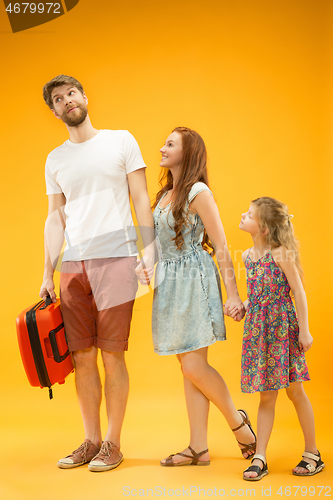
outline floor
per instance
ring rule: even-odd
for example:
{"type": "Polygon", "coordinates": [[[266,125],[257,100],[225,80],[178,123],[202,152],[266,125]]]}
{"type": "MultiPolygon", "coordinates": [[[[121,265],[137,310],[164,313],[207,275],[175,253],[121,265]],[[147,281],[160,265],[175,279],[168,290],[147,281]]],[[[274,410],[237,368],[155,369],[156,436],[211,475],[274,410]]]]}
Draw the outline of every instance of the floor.
{"type": "MultiPolygon", "coordinates": [[[[208,467],[163,468],[159,464],[159,460],[186,447],[188,443],[188,426],[180,372],[175,356],[159,357],[153,353],[145,302],[138,299],[136,305],[127,360],[131,383],[129,400],[122,438],[123,463],[115,470],[102,473],[91,473],[86,466],[71,470],[59,470],[56,465],[58,459],[68,454],[83,441],[83,430],[75,393],[74,376],[70,375],[63,386],[54,386],[54,399],[49,401],[47,389],[31,388],[26,379],[16,343],[15,333],[1,364],[2,382],[1,441],[2,445],[0,491],[0,500],[69,500],[141,498],[174,498],[266,497],[281,499],[288,497],[298,498],[311,496],[315,498],[331,496],[332,475],[330,463],[330,451],[332,447],[332,434],[327,417],[331,398],[316,389],[316,372],[312,381],[305,385],[315,410],[319,448],[327,467],[323,472],[311,478],[301,478],[291,475],[291,469],[300,461],[303,448],[303,440],[294,409],[282,390],[278,398],[276,420],[267,455],[269,475],[259,482],[244,482],[242,472],[250,463],[242,458],[234,438],[222,416],[215,407],[211,407],[209,426],[209,446],[212,464],[208,467]]],[[[210,348],[210,361],[224,376],[238,408],[246,408],[255,427],[258,395],[243,395],[239,388],[239,371],[241,332],[241,326],[228,323],[228,341],[218,343],[210,348]]],[[[102,427],[106,429],[104,406],[102,412],[102,427]]]]}

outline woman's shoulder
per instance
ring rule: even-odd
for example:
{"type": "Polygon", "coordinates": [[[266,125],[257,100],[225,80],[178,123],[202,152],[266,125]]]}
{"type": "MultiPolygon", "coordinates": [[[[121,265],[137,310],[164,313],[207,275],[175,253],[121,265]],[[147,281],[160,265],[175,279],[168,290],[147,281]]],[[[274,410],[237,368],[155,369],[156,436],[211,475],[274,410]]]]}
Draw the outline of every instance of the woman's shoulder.
{"type": "Polygon", "coordinates": [[[212,194],[211,190],[209,188],[205,183],[201,182],[196,182],[192,187],[189,193],[188,199],[189,203],[201,192],[203,191],[207,191],[211,193],[212,194]]]}

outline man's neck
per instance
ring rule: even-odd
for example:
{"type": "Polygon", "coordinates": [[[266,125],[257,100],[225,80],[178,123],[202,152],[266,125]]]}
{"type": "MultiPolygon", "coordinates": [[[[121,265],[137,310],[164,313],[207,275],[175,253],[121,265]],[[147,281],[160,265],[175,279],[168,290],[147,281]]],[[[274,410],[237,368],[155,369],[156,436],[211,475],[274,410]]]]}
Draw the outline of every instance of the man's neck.
{"type": "Polygon", "coordinates": [[[94,128],[91,123],[88,114],[84,121],[80,125],[73,127],[66,125],[67,129],[69,133],[69,140],[73,143],[83,143],[91,139],[98,134],[99,130],[94,128]]]}

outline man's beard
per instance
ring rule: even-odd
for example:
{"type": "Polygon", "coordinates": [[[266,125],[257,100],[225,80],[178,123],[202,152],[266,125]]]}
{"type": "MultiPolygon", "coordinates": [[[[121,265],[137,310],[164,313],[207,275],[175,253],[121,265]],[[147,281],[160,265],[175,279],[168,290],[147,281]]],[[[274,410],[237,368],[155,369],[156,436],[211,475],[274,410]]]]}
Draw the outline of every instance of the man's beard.
{"type": "Polygon", "coordinates": [[[70,127],[75,127],[81,124],[85,119],[88,113],[87,106],[84,104],[77,104],[76,106],[76,110],[68,114],[66,110],[61,117],[62,121],[67,125],[70,127]]]}

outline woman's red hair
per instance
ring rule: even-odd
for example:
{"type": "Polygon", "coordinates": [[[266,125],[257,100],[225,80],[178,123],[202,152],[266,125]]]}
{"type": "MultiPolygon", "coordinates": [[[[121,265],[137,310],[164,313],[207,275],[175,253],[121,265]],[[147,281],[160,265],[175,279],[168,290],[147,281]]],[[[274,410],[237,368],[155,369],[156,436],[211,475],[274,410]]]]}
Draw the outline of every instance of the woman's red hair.
{"type": "MultiPolygon", "coordinates": [[[[186,127],[177,127],[172,131],[181,135],[183,155],[180,170],[180,174],[176,185],[173,187],[173,178],[170,170],[164,171],[159,181],[161,188],[157,195],[153,207],[156,207],[163,194],[174,187],[172,207],[172,212],[175,222],[174,230],[175,234],[174,240],[178,251],[182,246],[184,242],[182,232],[183,226],[187,224],[187,214],[185,208],[191,188],[197,182],[202,182],[208,185],[207,158],[206,146],[201,136],[193,130],[186,127]]],[[[205,230],[202,245],[205,250],[213,249],[205,230]]]]}

